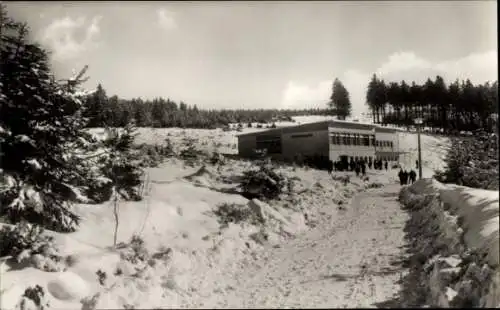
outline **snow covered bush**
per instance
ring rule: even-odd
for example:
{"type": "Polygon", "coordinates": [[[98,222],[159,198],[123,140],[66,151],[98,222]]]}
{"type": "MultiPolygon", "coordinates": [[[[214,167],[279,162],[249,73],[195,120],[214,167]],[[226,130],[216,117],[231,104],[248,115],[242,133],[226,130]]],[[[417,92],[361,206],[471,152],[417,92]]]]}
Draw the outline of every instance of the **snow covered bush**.
{"type": "Polygon", "coordinates": [[[498,190],[499,186],[498,140],[497,135],[483,132],[477,132],[473,138],[452,138],[452,145],[450,148],[445,160],[446,164],[444,171],[439,171],[435,177],[438,181],[445,183],[452,183],[465,186],[493,190],[498,190]]]}
{"type": "Polygon", "coordinates": [[[156,145],[142,144],[135,147],[137,150],[141,159],[141,166],[146,167],[157,167],[166,157],[170,157],[174,155],[173,145],[170,139],[168,137],[165,141],[166,143],[165,145],[155,144],[156,145]]]}
{"type": "Polygon", "coordinates": [[[50,307],[48,300],[47,302],[46,294],[43,288],[38,285],[33,286],[35,287],[28,287],[25,291],[17,308],[15,309],[24,310],[43,310],[50,307]]]}
{"type": "Polygon", "coordinates": [[[198,159],[202,156],[202,152],[201,151],[197,149],[195,144],[196,140],[192,138],[184,138],[183,141],[183,146],[180,151],[179,153],[179,157],[184,160],[185,160],[187,164],[193,166],[198,159]]]}
{"type": "Polygon", "coordinates": [[[19,263],[28,262],[36,268],[46,271],[59,271],[63,269],[62,257],[59,253],[54,241],[53,237],[43,234],[44,231],[42,227],[24,222],[11,227],[5,225],[0,231],[0,256],[4,256],[8,255],[13,257],[19,263]]]}
{"type": "Polygon", "coordinates": [[[225,157],[223,155],[216,151],[214,151],[210,159],[210,163],[213,165],[224,165],[226,160],[225,161],[225,157]]]}
{"type": "Polygon", "coordinates": [[[368,183],[366,187],[370,189],[371,188],[379,188],[383,187],[383,184],[379,182],[371,182],[369,183],[368,183]]]}
{"type": "Polygon", "coordinates": [[[251,210],[247,205],[243,205],[231,203],[222,203],[216,207],[216,208],[213,212],[217,217],[218,220],[221,225],[226,226],[230,223],[234,223],[237,224],[241,222],[247,222],[256,225],[260,224],[262,222],[260,217],[258,217],[256,213],[251,210]]]}
{"type": "Polygon", "coordinates": [[[243,172],[243,174],[240,186],[243,192],[254,196],[259,199],[268,200],[274,199],[286,191],[287,188],[293,188],[293,185],[289,185],[288,179],[282,173],[278,172],[275,166],[269,161],[258,162],[257,169],[251,169],[243,172]]]}
{"type": "Polygon", "coordinates": [[[137,263],[140,261],[144,262],[151,256],[146,248],[144,240],[140,237],[136,235],[133,235],[128,243],[119,243],[116,247],[120,252],[121,258],[125,260],[133,263],[137,263]]]}

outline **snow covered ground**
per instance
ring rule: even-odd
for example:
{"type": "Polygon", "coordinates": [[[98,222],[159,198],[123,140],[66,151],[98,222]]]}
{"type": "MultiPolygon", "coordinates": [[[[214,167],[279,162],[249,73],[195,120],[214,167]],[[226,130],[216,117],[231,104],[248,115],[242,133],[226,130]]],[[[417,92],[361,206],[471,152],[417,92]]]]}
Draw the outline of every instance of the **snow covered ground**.
{"type": "MultiPolygon", "coordinates": [[[[287,249],[297,254],[297,264],[290,262],[286,268],[298,268],[296,277],[304,280],[327,274],[327,270],[305,270],[312,266],[304,260],[320,260],[322,265],[330,254],[325,252],[328,244],[339,244],[336,254],[340,270],[331,270],[331,274],[346,275],[365,263],[373,267],[347,281],[348,287],[338,283],[332,289],[344,286],[344,297],[336,299],[340,306],[370,306],[367,304],[355,304],[355,299],[370,295],[373,303],[387,298],[397,290],[392,280],[386,283],[382,279],[366,278],[367,274],[382,272],[387,260],[375,254],[382,250],[392,254],[402,241],[397,228],[389,239],[383,222],[398,226],[404,219],[404,213],[397,215],[397,204],[375,206],[359,197],[350,205],[350,200],[371,183],[388,184],[393,198],[399,186],[394,187],[397,171],[369,171],[369,182],[351,176],[351,182],[346,186],[330,177],[326,172],[303,168],[283,167],[279,169],[288,176],[298,178],[295,194],[285,196],[266,207],[269,218],[264,228],[267,242],[261,242],[255,237],[263,234],[261,228],[247,223],[230,225],[226,228],[221,227],[212,211],[218,205],[224,203],[248,205],[249,201],[240,195],[228,193],[225,189],[235,186],[237,181],[232,180],[253,164],[246,161],[228,159],[227,164],[220,167],[210,166],[193,176],[202,166],[188,167],[183,161],[173,158],[156,168],[148,168],[146,175],[146,198],[140,202],[119,202],[118,242],[128,242],[134,234],[141,235],[150,258],[147,264],[132,263],[124,258],[123,251],[113,248],[114,215],[111,202],[95,206],[81,204],[76,206],[83,219],[80,229],[76,233],[64,234],[52,233],[61,249],[61,255],[70,257],[64,272],[45,272],[32,267],[23,267],[3,259],[1,266],[1,309],[14,309],[26,287],[38,284],[44,288],[52,309],[81,309],[83,302],[90,309],[88,297],[94,296],[96,308],[153,307],[188,307],[236,305],[251,297],[252,285],[261,285],[245,277],[252,277],[253,263],[264,267],[266,258],[277,263],[279,259],[271,255],[296,256],[286,253],[287,249]],[[314,246],[311,242],[319,242],[318,252],[309,256],[300,254],[314,246]],[[348,266],[339,262],[351,259],[360,261],[348,266]],[[335,228],[344,227],[353,234],[359,231],[356,237],[335,228]],[[349,243],[352,237],[360,247],[352,247],[349,243]],[[97,274],[98,270],[106,274],[104,282],[97,274]],[[238,279],[240,284],[229,281],[231,277],[238,279]],[[167,259],[157,253],[169,253],[167,259]],[[375,293],[370,291],[375,286],[375,293]]],[[[177,149],[185,138],[194,138],[198,148],[208,152],[237,153],[237,131],[139,128],[138,143],[162,143],[169,137],[177,149]]],[[[424,136],[424,171],[429,175],[440,162],[446,142],[442,139],[424,136]]],[[[311,289],[310,293],[304,293],[304,298],[322,297],[315,305],[337,304],[322,290],[311,289]]],[[[256,305],[305,305],[313,299],[301,299],[299,293],[293,303],[274,304],[272,300],[256,299],[256,305]]],[[[408,133],[400,144],[410,150],[415,149],[416,137],[408,133]]],[[[263,282],[269,274],[267,270],[258,273],[263,282]]],[[[280,293],[273,290],[269,298],[278,298],[280,293]]],[[[311,117],[302,117],[301,122],[311,121],[311,117]]],[[[384,195],[379,189],[380,203],[384,200],[384,195]]],[[[287,286],[275,286],[286,290],[287,286]]],[[[282,276],[276,273],[275,280],[282,276]]],[[[98,129],[94,133],[104,132],[98,129]]]]}

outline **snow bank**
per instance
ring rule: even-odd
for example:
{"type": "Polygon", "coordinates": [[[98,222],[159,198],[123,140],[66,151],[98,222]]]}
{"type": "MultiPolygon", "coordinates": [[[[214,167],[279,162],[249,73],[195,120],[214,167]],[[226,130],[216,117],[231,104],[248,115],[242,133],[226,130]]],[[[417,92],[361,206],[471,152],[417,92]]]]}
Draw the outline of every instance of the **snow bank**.
{"type": "Polygon", "coordinates": [[[445,185],[430,179],[422,179],[411,186],[403,188],[400,194],[400,200],[410,212],[411,216],[406,228],[410,241],[410,273],[407,277],[405,285],[407,289],[402,292],[407,306],[418,306],[427,305],[441,307],[500,307],[499,232],[499,193],[495,191],[478,190],[454,185],[445,185]]]}

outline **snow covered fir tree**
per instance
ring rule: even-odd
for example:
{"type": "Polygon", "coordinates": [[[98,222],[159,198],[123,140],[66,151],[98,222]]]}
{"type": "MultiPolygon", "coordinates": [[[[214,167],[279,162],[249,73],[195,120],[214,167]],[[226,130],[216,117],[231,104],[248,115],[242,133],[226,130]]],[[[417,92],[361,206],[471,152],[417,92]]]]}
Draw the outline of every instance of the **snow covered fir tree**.
{"type": "Polygon", "coordinates": [[[102,197],[102,189],[112,188],[119,183],[119,188],[138,185],[140,178],[138,168],[132,165],[120,165],[126,167],[125,172],[116,170],[118,154],[130,148],[130,131],[119,133],[110,141],[97,141],[86,129],[87,119],[82,116],[85,110],[85,98],[90,94],[81,89],[83,70],[79,75],[64,82],[56,81],[50,69],[48,53],[36,43],[30,42],[28,38],[29,30],[27,25],[16,22],[8,17],[4,8],[1,9],[1,24],[0,117],[0,151],[1,175],[3,179],[0,195],[0,215],[13,224],[24,220],[57,231],[75,231],[80,219],[71,208],[71,201],[99,202],[108,197],[102,197]],[[120,147],[116,147],[113,141],[121,142],[120,147]],[[127,175],[125,182],[120,174],[127,175]]]}

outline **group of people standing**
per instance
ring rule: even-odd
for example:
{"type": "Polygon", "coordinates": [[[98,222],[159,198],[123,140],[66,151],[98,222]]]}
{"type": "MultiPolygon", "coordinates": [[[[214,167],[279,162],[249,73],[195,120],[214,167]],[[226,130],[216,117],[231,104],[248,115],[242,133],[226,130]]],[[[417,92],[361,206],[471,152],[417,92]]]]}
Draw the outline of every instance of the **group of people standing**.
{"type": "Polygon", "coordinates": [[[378,170],[382,170],[384,167],[387,172],[388,168],[388,163],[386,160],[385,162],[379,159],[380,160],[375,160],[373,164],[374,168],[374,169],[378,170]]]}
{"type": "Polygon", "coordinates": [[[401,168],[398,174],[399,179],[400,181],[400,185],[402,185],[413,184],[416,180],[416,173],[412,168],[409,172],[401,168]]]}
{"type": "Polygon", "coordinates": [[[335,162],[330,160],[329,163],[328,171],[330,174],[334,171],[354,171],[358,177],[361,173],[362,176],[366,175],[367,168],[372,170],[372,165],[375,170],[381,170],[384,168],[388,171],[388,162],[386,161],[378,160],[372,161],[370,157],[366,162],[363,158],[354,160],[351,156],[350,162],[344,161],[339,160],[335,162]]]}

